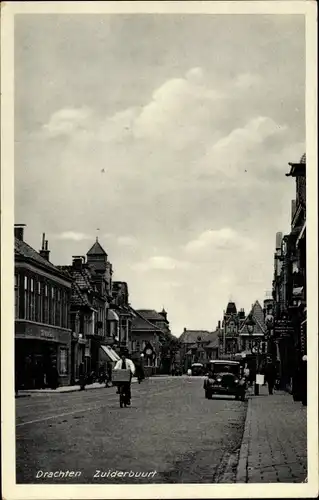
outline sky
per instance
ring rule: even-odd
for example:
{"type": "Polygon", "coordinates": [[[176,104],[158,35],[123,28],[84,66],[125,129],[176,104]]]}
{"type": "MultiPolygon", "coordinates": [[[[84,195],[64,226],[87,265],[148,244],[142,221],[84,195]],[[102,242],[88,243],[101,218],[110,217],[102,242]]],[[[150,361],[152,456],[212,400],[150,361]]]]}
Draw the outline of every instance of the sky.
{"type": "Polygon", "coordinates": [[[36,249],[40,248],[43,231],[49,241],[50,259],[56,265],[71,264],[73,255],[85,255],[98,236],[113,266],[114,280],[127,281],[132,306],[136,308],[166,309],[173,334],[179,336],[184,328],[214,330],[230,299],[248,312],[255,300],[263,301],[266,291],[271,290],[276,231],[289,232],[292,200],[295,193],[294,180],[285,176],[290,161],[298,161],[305,150],[305,34],[304,17],[300,15],[174,15],[170,14],[90,15],[28,15],[15,15],[15,223],[26,223],[25,240],[36,249]]]}

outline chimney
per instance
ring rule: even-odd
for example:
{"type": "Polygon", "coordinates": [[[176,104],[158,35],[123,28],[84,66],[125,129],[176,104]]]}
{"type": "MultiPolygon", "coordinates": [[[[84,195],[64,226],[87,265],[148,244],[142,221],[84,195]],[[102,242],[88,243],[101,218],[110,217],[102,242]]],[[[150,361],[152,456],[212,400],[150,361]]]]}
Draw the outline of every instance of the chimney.
{"type": "Polygon", "coordinates": [[[72,259],[73,259],[72,262],[73,269],[76,270],[81,271],[84,263],[85,263],[85,257],[83,256],[73,256],[72,259]]]}
{"type": "Polygon", "coordinates": [[[294,199],[292,200],[291,201],[291,219],[293,219],[296,212],[296,200],[294,199]]]}
{"type": "Polygon", "coordinates": [[[48,249],[48,242],[49,241],[45,240],[45,233],[43,233],[42,236],[42,247],[39,253],[45,260],[49,261],[49,256],[50,252],[48,249]]]}
{"type": "Polygon", "coordinates": [[[14,224],[14,234],[15,238],[16,238],[21,241],[24,241],[24,227],[27,225],[23,224],[14,224]]]}
{"type": "Polygon", "coordinates": [[[276,235],[276,250],[280,250],[281,248],[281,244],[283,236],[283,233],[281,232],[277,232],[276,235]]]}
{"type": "Polygon", "coordinates": [[[186,327],[184,327],[184,334],[187,330],[186,327]]]}

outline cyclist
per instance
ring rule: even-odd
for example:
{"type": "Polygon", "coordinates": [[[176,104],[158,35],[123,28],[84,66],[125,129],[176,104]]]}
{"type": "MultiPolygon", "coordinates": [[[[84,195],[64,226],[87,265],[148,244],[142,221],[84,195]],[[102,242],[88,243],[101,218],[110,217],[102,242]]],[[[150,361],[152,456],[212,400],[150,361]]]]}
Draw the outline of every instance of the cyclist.
{"type": "Polygon", "coordinates": [[[121,350],[121,359],[115,364],[114,369],[115,370],[127,369],[131,371],[131,378],[129,382],[124,382],[120,384],[123,388],[126,394],[127,398],[127,405],[130,405],[131,397],[131,379],[135,372],[135,366],[132,360],[128,359],[128,352],[127,350],[123,350],[122,352],[121,350]]]}

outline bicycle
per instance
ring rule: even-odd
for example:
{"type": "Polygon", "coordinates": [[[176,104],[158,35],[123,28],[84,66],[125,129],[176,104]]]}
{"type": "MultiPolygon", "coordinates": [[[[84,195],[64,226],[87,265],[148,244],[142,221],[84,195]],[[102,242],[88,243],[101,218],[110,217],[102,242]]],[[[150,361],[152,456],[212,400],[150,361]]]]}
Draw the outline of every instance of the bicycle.
{"type": "Polygon", "coordinates": [[[126,384],[120,384],[119,389],[119,397],[120,407],[123,408],[123,406],[126,407],[129,405],[130,405],[129,395],[128,393],[126,384]]]}

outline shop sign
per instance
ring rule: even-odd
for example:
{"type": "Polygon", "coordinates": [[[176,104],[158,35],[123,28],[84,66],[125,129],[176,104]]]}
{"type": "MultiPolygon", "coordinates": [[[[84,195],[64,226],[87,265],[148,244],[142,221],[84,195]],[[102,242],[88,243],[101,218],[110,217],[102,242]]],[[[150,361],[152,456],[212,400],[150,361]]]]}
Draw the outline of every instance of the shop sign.
{"type": "Polygon", "coordinates": [[[45,330],[41,330],[40,332],[40,336],[41,338],[52,339],[55,337],[53,333],[45,330]]]}

